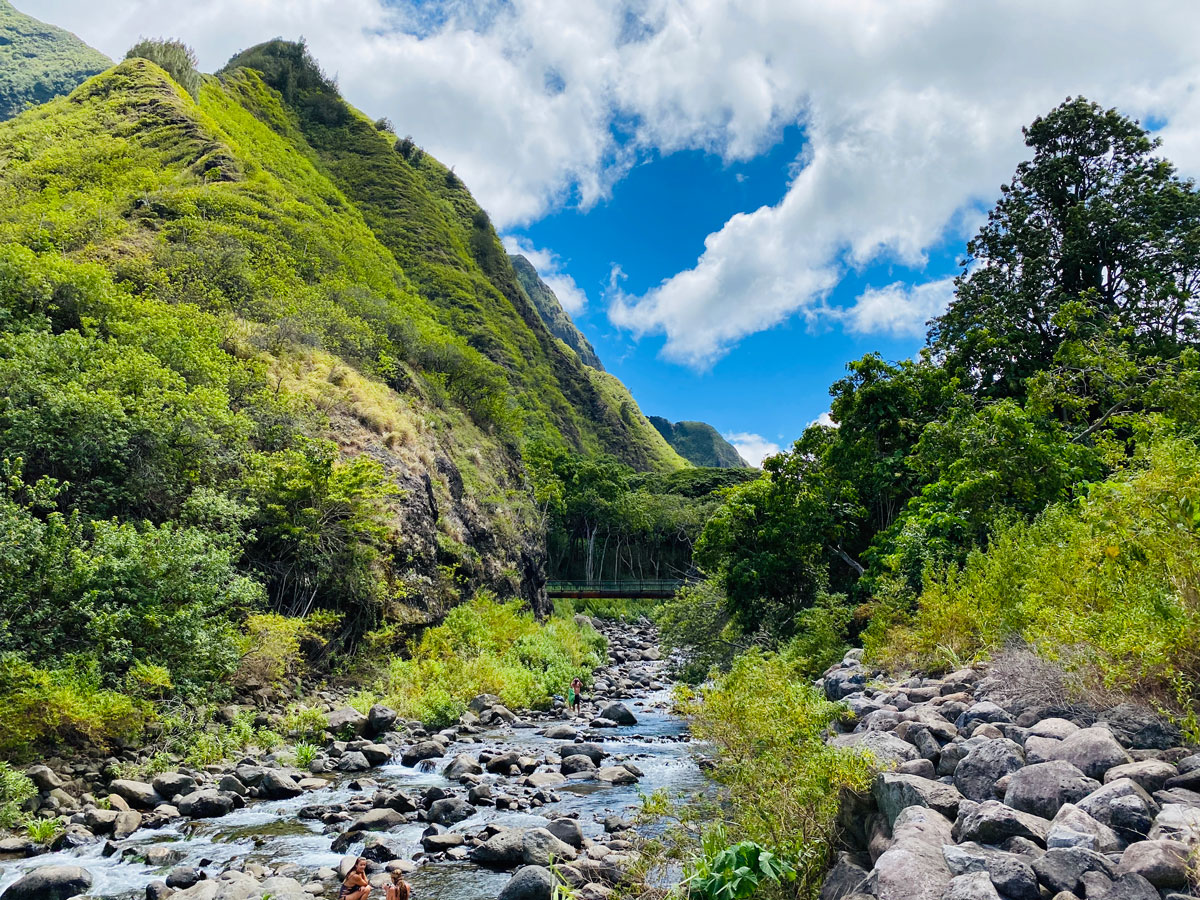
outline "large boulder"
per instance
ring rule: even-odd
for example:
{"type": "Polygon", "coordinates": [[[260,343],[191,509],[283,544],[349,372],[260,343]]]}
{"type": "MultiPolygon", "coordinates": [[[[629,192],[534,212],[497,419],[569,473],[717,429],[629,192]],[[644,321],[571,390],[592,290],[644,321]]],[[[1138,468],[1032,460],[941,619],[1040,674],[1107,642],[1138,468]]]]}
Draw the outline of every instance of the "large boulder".
{"type": "Polygon", "coordinates": [[[471,817],[475,812],[475,808],[469,803],[459,798],[446,798],[435,801],[430,807],[428,813],[428,821],[433,824],[442,825],[452,825],[471,817]]]}
{"type": "Polygon", "coordinates": [[[1088,777],[1074,765],[1062,759],[1024,767],[1012,773],[1004,795],[1004,802],[1013,808],[1052,820],[1064,803],[1075,803],[1100,787],[1100,782],[1088,777]]]}
{"type": "Polygon", "coordinates": [[[961,731],[965,731],[978,723],[1013,723],[1013,716],[994,702],[984,700],[974,704],[958,716],[954,724],[961,731]]]}
{"type": "Polygon", "coordinates": [[[377,736],[386,733],[392,729],[398,717],[397,712],[389,707],[381,704],[375,704],[369,710],[367,716],[367,727],[370,733],[377,736]]]}
{"type": "Polygon", "coordinates": [[[1109,877],[1113,877],[1115,867],[1103,854],[1081,847],[1053,848],[1032,863],[1032,867],[1040,883],[1044,885],[1052,892],[1057,893],[1065,891],[1071,893],[1079,891],[1082,877],[1088,872],[1097,871],[1109,877]]]}
{"type": "Polygon", "coordinates": [[[89,871],[77,866],[56,866],[41,866],[14,882],[2,895],[3,900],[65,900],[87,892],[91,887],[93,879],[89,871]]]}
{"type": "Polygon", "coordinates": [[[503,702],[499,696],[487,693],[478,695],[471,700],[468,706],[469,710],[477,715],[488,709],[501,705],[503,702]]]}
{"type": "Polygon", "coordinates": [[[1124,852],[1117,870],[1118,875],[1135,873],[1143,877],[1155,887],[1161,889],[1178,889],[1186,887],[1189,881],[1189,846],[1181,842],[1170,840],[1148,840],[1130,844],[1124,852]]]}
{"type": "Polygon", "coordinates": [[[341,737],[352,736],[358,737],[363,735],[367,729],[368,719],[365,715],[348,706],[326,713],[326,719],[328,730],[341,737]]]}
{"type": "Polygon", "coordinates": [[[859,858],[849,852],[841,851],[838,856],[838,860],[825,877],[820,890],[819,900],[841,900],[859,894],[869,875],[868,868],[870,864],[869,858],[859,858]]]}
{"type": "Polygon", "coordinates": [[[465,775],[477,775],[482,774],[483,770],[476,757],[466,753],[461,753],[443,770],[443,776],[450,780],[457,781],[465,775]]]}
{"type": "Polygon", "coordinates": [[[583,835],[582,830],[577,820],[569,818],[559,818],[551,821],[547,826],[548,831],[561,841],[577,849],[581,848],[583,844],[583,835]]]}
{"type": "Polygon", "coordinates": [[[1112,828],[1119,836],[1131,842],[1145,839],[1148,834],[1159,811],[1158,805],[1145,790],[1129,779],[1119,779],[1103,786],[1079,801],[1078,807],[1098,821],[1112,828]]]}
{"type": "Polygon", "coordinates": [[[114,820],[111,834],[114,840],[124,840],[136,832],[142,825],[143,817],[141,813],[133,810],[118,812],[114,820]]]}
{"type": "Polygon", "coordinates": [[[581,754],[573,754],[563,758],[560,767],[560,772],[564,775],[591,774],[595,772],[598,767],[591,757],[581,754]]]}
{"type": "Polygon", "coordinates": [[[1150,794],[1163,789],[1167,781],[1179,774],[1176,767],[1162,760],[1150,759],[1116,766],[1108,770],[1104,776],[1104,782],[1109,783],[1126,777],[1135,782],[1150,794]]]}
{"type": "Polygon", "coordinates": [[[1125,746],[1138,749],[1166,750],[1180,745],[1182,735],[1178,727],[1144,708],[1123,704],[1108,710],[1101,719],[1125,746]]]}
{"type": "Polygon", "coordinates": [[[848,668],[839,668],[826,673],[823,680],[823,687],[827,698],[832,701],[839,701],[848,696],[861,690],[865,686],[868,675],[867,671],[860,666],[856,665],[848,668]]]}
{"type": "Polygon", "coordinates": [[[879,809],[887,818],[889,827],[894,824],[901,811],[908,807],[919,806],[930,808],[951,820],[955,819],[963,797],[956,787],[913,775],[881,773],[874,780],[872,792],[879,809]]]}
{"type": "Polygon", "coordinates": [[[1067,737],[1053,750],[1052,758],[1066,761],[1074,765],[1089,777],[1101,780],[1108,769],[1131,762],[1131,758],[1109,730],[1102,727],[1092,727],[1078,730],[1067,737]]]}
{"type": "Polygon", "coordinates": [[[1000,896],[987,872],[973,872],[952,878],[942,896],[942,900],[1000,900],[1000,896]]]}
{"type": "Polygon", "coordinates": [[[404,815],[392,809],[386,808],[373,808],[365,812],[350,826],[349,831],[386,831],[405,823],[407,819],[404,815]]]}
{"type": "Polygon", "coordinates": [[[175,804],[181,815],[191,818],[214,818],[224,816],[233,810],[235,802],[231,794],[212,789],[201,789],[188,794],[178,800],[175,804]]]}
{"type": "Polygon", "coordinates": [[[1179,841],[1192,846],[1200,845],[1200,808],[1179,804],[1165,804],[1161,808],[1148,835],[1151,840],[1160,840],[1165,839],[1179,841]]]}
{"type": "Polygon", "coordinates": [[[600,713],[600,717],[615,722],[619,725],[624,726],[636,725],[638,721],[630,709],[622,703],[618,702],[614,702],[605,706],[600,713]]]}
{"type": "Polygon", "coordinates": [[[1021,747],[1014,742],[1006,739],[994,739],[983,741],[969,751],[956,768],[954,776],[955,785],[964,797],[977,801],[995,799],[995,782],[1023,767],[1025,760],[1021,747]]]}
{"type": "Polygon", "coordinates": [[[445,755],[445,748],[441,743],[431,740],[419,742],[404,749],[401,756],[402,763],[406,766],[414,766],[423,760],[440,758],[445,755]]]}
{"type": "Polygon", "coordinates": [[[578,856],[576,850],[568,844],[560,840],[546,828],[532,828],[524,831],[521,842],[522,850],[522,860],[528,865],[548,866],[553,862],[572,861],[578,856]]]}
{"type": "Polygon", "coordinates": [[[880,900],[940,900],[952,877],[942,854],[943,845],[952,843],[952,826],[950,821],[939,813],[925,807],[911,807],[902,811],[895,821],[891,846],[879,857],[863,891],[880,900]]]}
{"type": "Polygon", "coordinates": [[[1130,872],[1115,878],[1110,878],[1102,873],[1094,871],[1083,874],[1081,881],[1083,885],[1082,893],[1090,900],[1160,900],[1161,895],[1145,878],[1135,873],[1130,872]]]}
{"type": "Polygon", "coordinates": [[[602,767],[597,770],[594,776],[597,781],[608,783],[615,785],[627,785],[636,783],[639,779],[630,769],[624,766],[611,766],[607,767],[602,767]]]}
{"type": "Polygon", "coordinates": [[[32,781],[39,792],[47,793],[64,786],[64,782],[55,772],[45,765],[34,765],[25,770],[25,775],[32,781]]]}
{"type": "Polygon", "coordinates": [[[371,767],[371,765],[365,754],[359,751],[348,751],[343,754],[337,763],[337,769],[342,772],[349,773],[356,773],[368,771],[371,767]]]}
{"type": "Polygon", "coordinates": [[[977,804],[963,804],[954,827],[956,841],[973,841],[984,844],[999,844],[1011,837],[1022,837],[1044,846],[1050,824],[1046,819],[1016,810],[993,799],[977,804]]]}
{"type": "Polygon", "coordinates": [[[564,759],[570,756],[579,755],[588,756],[597,766],[609,754],[598,744],[590,742],[578,743],[564,744],[558,748],[557,754],[564,759]]]}
{"type": "Polygon", "coordinates": [[[1104,853],[1115,851],[1122,846],[1122,841],[1114,831],[1071,803],[1064,803],[1052,821],[1046,840],[1047,847],[1051,849],[1076,847],[1104,853]]]}
{"type": "Polygon", "coordinates": [[[170,801],[180,796],[188,794],[197,789],[198,785],[196,780],[192,777],[178,772],[161,773],[154,778],[152,784],[153,790],[165,800],[170,801]]]}
{"type": "Polygon", "coordinates": [[[891,733],[882,731],[865,731],[835,736],[831,741],[832,746],[848,749],[854,749],[870,754],[874,761],[882,767],[889,765],[896,765],[921,758],[915,747],[891,733]]]}
{"type": "Polygon", "coordinates": [[[522,860],[524,830],[519,828],[508,828],[497,833],[483,843],[476,846],[470,852],[470,859],[480,865],[498,868],[508,868],[518,865],[522,860]]]}
{"type": "Polygon", "coordinates": [[[516,872],[498,894],[498,900],[550,900],[554,891],[554,877],[548,869],[539,865],[527,865],[516,872]]]}
{"type": "Polygon", "coordinates": [[[162,802],[163,798],[156,792],[152,785],[144,782],[125,779],[115,779],[109,785],[110,792],[119,796],[135,809],[150,810],[162,802]]]}
{"type": "Polygon", "coordinates": [[[955,877],[985,871],[996,890],[1012,900],[1039,900],[1038,880],[1028,862],[1014,854],[983,847],[977,844],[969,842],[961,845],[947,845],[943,847],[943,856],[950,871],[955,877]]]}
{"type": "Polygon", "coordinates": [[[275,800],[286,799],[300,795],[304,791],[293,779],[285,773],[277,769],[267,769],[259,785],[259,789],[265,798],[275,800]]]}
{"type": "Polygon", "coordinates": [[[554,787],[566,783],[567,779],[564,775],[557,772],[545,771],[532,773],[524,779],[524,784],[529,787],[536,789],[540,789],[554,787]]]}

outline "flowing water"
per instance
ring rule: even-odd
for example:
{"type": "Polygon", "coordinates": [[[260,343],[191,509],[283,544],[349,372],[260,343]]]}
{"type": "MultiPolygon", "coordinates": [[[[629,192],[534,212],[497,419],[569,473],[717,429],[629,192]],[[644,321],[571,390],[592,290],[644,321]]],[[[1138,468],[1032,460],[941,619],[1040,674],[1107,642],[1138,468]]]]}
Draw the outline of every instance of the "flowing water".
{"type": "MultiPolygon", "coordinates": [[[[484,749],[516,749],[538,758],[564,744],[536,734],[532,728],[513,728],[476,735],[480,742],[451,744],[445,759],[428,761],[415,768],[389,764],[358,776],[343,776],[324,789],[287,800],[255,802],[220,819],[184,820],[172,828],[139,831],[120,845],[138,848],[167,843],[182,856],[174,865],[194,865],[212,874],[253,861],[277,868],[289,862],[311,871],[324,867],[336,868],[342,857],[329,849],[334,835],[322,834],[322,823],[297,817],[303,806],[336,804],[371,797],[376,787],[407,790],[415,794],[430,786],[452,786],[439,772],[459,751],[475,754],[484,749]],[[357,792],[349,786],[355,779],[363,784],[357,792]]],[[[703,791],[707,783],[691,754],[685,722],[670,713],[666,690],[628,701],[639,721],[637,725],[596,732],[596,739],[609,754],[629,757],[645,774],[638,785],[616,786],[577,779],[553,788],[562,801],[526,812],[483,807],[451,830],[474,833],[491,821],[506,826],[544,827],[550,817],[577,814],[585,837],[597,838],[603,831],[602,821],[607,815],[624,815],[639,804],[639,795],[663,788],[675,794],[703,791]]],[[[27,871],[42,865],[78,865],[90,870],[94,878],[91,896],[141,899],[148,883],[163,878],[168,869],[156,869],[116,856],[102,856],[103,841],[76,852],[47,854],[30,859],[0,863],[0,892],[27,871]]],[[[418,897],[435,897],[442,900],[492,900],[511,875],[449,860],[428,860],[409,877],[418,897]]],[[[406,857],[417,856],[425,824],[414,822],[388,834],[390,839],[404,847],[406,857]]],[[[347,852],[354,853],[363,848],[355,845],[347,852]]]]}

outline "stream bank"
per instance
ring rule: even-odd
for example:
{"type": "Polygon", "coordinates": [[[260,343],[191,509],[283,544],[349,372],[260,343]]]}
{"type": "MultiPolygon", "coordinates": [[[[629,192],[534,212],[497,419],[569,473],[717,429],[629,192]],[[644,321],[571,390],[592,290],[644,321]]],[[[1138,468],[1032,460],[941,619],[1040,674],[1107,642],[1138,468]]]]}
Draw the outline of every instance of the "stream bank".
{"type": "Polygon", "coordinates": [[[245,759],[234,765],[165,773],[149,783],[110,779],[107,797],[72,793],[72,784],[44,766],[29,770],[45,797],[58,797],[71,823],[48,854],[19,837],[0,842],[0,899],[84,896],[136,899],[238,900],[270,894],[274,900],[305,900],[336,896],[341,875],[358,854],[370,859],[372,883],[381,886],[392,869],[405,870],[419,897],[436,895],[443,900],[524,900],[549,895],[544,868],[551,863],[585,900],[604,900],[632,863],[633,834],[625,818],[639,803],[639,791],[701,789],[706,782],[691,755],[686,723],[671,714],[669,688],[652,625],[596,623],[609,642],[609,660],[594,676],[594,690],[576,720],[565,710],[513,713],[490,696],[477,697],[457,725],[432,734],[416,723],[398,723],[381,707],[364,716],[346,708],[330,714],[330,726],[361,735],[347,741],[331,741],[307,772],[277,765],[273,757],[245,759]]]}

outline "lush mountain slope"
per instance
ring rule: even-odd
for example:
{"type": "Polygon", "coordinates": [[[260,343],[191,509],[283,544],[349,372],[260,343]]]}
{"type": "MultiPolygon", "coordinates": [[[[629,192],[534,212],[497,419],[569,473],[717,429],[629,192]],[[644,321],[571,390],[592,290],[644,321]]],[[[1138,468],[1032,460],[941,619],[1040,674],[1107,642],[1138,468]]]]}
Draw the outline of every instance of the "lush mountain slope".
{"type": "Polygon", "coordinates": [[[30,105],[40,104],[72,90],[87,78],[108,68],[112,63],[105,55],[86,45],[73,34],[42,22],[17,10],[6,0],[0,0],[0,120],[11,118],[30,105]]]}
{"type": "Polygon", "coordinates": [[[532,263],[521,254],[509,256],[519,282],[527,295],[533,302],[540,316],[553,335],[569,346],[584,364],[597,370],[604,371],[604,367],[590,342],[578,329],[563,308],[551,288],[541,279],[532,263]]]}
{"type": "MultiPolygon", "coordinates": [[[[175,692],[218,695],[241,659],[244,626],[265,614],[319,615],[346,639],[374,629],[377,641],[393,641],[482,586],[544,608],[545,537],[522,457],[529,445],[617,457],[640,470],[672,471],[684,466],[615,378],[586,367],[547,330],[518,282],[489,222],[457,177],[346,105],[299,47],[273,43],[276,54],[256,57],[283,94],[244,64],[204,78],[196,99],[146,59],[131,59],[87,81],[72,93],[0,124],[0,457],[0,532],[23,535],[0,560],[0,712],[21,708],[15,697],[42,696],[45,679],[67,679],[86,699],[115,686],[126,692],[146,672],[175,692]]],[[[61,736],[71,715],[47,713],[44,725],[61,736]]],[[[109,726],[89,719],[91,733],[105,734],[109,726]]]]}
{"type": "Polygon", "coordinates": [[[673,423],[663,417],[649,416],[649,421],[678,453],[694,465],[702,467],[735,468],[749,467],[748,463],[741,458],[737,450],[710,425],[702,422],[684,421],[673,423]]]}

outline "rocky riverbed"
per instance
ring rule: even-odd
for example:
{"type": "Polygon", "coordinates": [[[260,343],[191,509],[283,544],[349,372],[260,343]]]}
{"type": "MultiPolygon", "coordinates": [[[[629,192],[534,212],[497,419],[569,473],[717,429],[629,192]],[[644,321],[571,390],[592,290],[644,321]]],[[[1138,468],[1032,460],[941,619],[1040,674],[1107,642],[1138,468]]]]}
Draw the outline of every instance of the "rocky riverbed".
{"type": "Polygon", "coordinates": [[[66,817],[69,825],[49,849],[17,836],[0,841],[0,896],[5,900],[48,900],[78,896],[188,900],[305,900],[335,896],[342,877],[357,855],[370,859],[372,882],[381,886],[393,868],[407,872],[419,896],[436,894],[440,900],[545,900],[550,896],[552,867],[585,900],[603,900],[626,877],[635,840],[627,819],[640,790],[701,788],[705,782],[689,752],[686,725],[669,713],[669,688],[650,625],[598,625],[609,639],[609,663],[595,674],[595,689],[577,720],[561,707],[545,713],[511,712],[495,696],[478,696],[455,726],[433,734],[379,706],[365,716],[345,706],[328,712],[330,732],[351,738],[329,741],[307,772],[284,766],[272,755],[240,760],[234,765],[166,772],[147,782],[109,777],[89,766],[65,765],[31,767],[41,806],[66,817]]]}
{"type": "Polygon", "coordinates": [[[868,796],[848,798],[841,813],[848,850],[841,853],[821,892],[821,900],[1178,900],[1196,895],[1196,852],[1200,845],[1200,753],[1181,745],[1180,730],[1144,710],[1128,706],[1100,709],[1021,698],[1011,683],[974,668],[895,684],[864,668],[856,651],[819,681],[829,699],[845,701],[852,715],[834,744],[868,749],[883,768],[868,796]]]}

